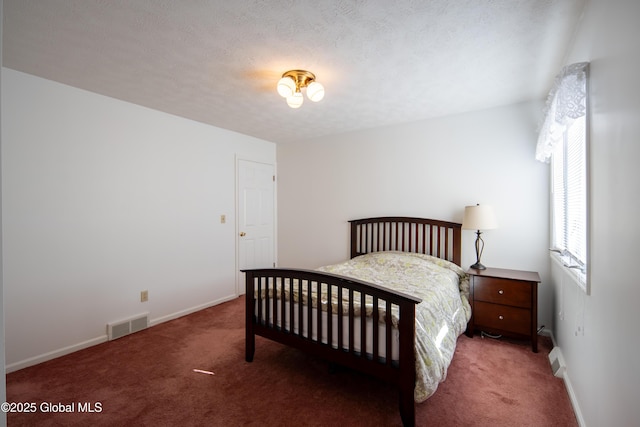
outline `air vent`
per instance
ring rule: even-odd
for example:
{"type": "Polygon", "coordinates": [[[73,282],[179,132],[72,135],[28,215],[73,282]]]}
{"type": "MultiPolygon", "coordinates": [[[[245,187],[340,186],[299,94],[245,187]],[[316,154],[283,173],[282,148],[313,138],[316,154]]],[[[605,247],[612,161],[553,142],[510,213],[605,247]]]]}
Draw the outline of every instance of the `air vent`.
{"type": "Polygon", "coordinates": [[[562,378],[564,374],[565,369],[565,365],[563,357],[559,347],[554,347],[548,355],[551,366],[552,371],[554,376],[562,378]]]}
{"type": "Polygon", "coordinates": [[[140,315],[120,321],[107,324],[108,340],[112,340],[146,329],[148,326],[148,312],[140,315]]]}

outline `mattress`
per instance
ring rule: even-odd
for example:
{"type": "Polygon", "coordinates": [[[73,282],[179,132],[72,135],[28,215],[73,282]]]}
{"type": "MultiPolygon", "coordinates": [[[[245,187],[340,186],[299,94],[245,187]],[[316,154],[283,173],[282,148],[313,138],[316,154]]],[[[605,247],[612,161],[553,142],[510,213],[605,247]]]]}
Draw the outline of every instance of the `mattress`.
{"type": "MultiPolygon", "coordinates": [[[[448,261],[427,255],[401,252],[375,252],[356,257],[348,261],[319,268],[318,271],[355,278],[420,298],[422,302],[416,306],[416,335],[415,339],[416,373],[415,402],[422,402],[432,395],[443,380],[453,357],[458,336],[464,332],[471,314],[471,309],[468,301],[469,287],[468,277],[460,267],[448,261]]],[[[330,303],[332,307],[333,328],[337,328],[337,316],[347,316],[346,312],[338,313],[338,297],[334,291],[330,301],[324,289],[318,294],[313,290],[311,308],[314,320],[320,307],[323,325],[327,324],[327,308],[330,303]]],[[[286,312],[284,319],[275,318],[277,325],[289,328],[289,304],[296,304],[300,301],[306,302],[308,289],[305,283],[301,295],[289,295],[288,286],[284,285],[286,312]]],[[[366,323],[366,353],[372,353],[372,319],[373,303],[365,300],[366,323]]],[[[398,324],[398,312],[385,313],[383,304],[378,308],[380,323],[379,334],[385,334],[385,317],[390,314],[392,326],[398,324]]],[[[397,328],[393,326],[391,359],[398,360],[397,328]]],[[[356,351],[360,351],[360,326],[354,328],[354,344],[356,351]]],[[[306,335],[306,315],[310,304],[304,303],[302,327],[306,335]]],[[[382,338],[379,350],[380,356],[387,357],[382,338]]],[[[280,305],[282,286],[277,286],[275,291],[280,305]]],[[[359,326],[362,308],[358,305],[355,309],[359,326]]],[[[327,343],[327,327],[323,327],[322,342],[327,343]]],[[[337,333],[333,332],[332,346],[337,348],[337,333]]],[[[275,321],[272,312],[269,321],[275,321]]],[[[299,316],[296,308],[293,316],[299,316]]],[[[281,308],[278,304],[278,314],[281,308]]]]}
{"type": "MultiPolygon", "coordinates": [[[[291,327],[290,314],[290,302],[285,300],[285,308],[284,329],[303,336],[309,337],[308,316],[308,306],[303,304],[302,311],[302,322],[298,321],[299,313],[297,307],[297,301],[293,303],[296,307],[294,310],[294,317],[293,328],[291,327]]],[[[317,332],[315,328],[311,328],[310,338],[314,341],[318,341],[327,344],[329,343],[328,324],[327,317],[329,316],[326,309],[321,311],[322,332],[320,337],[317,336],[317,332]]],[[[369,355],[373,354],[373,321],[371,316],[366,316],[365,330],[366,338],[364,351],[369,355]]],[[[361,325],[362,317],[359,316],[354,319],[353,342],[355,352],[359,353],[363,351],[361,347],[362,339],[361,325]]],[[[391,356],[393,361],[397,361],[399,352],[399,333],[397,327],[392,327],[391,340],[391,356]]],[[[385,334],[386,334],[384,323],[378,330],[379,339],[378,354],[380,358],[386,358],[385,334]]],[[[343,331],[342,348],[348,348],[350,332],[348,329],[348,314],[341,314],[343,317],[343,331]]],[[[331,346],[338,349],[338,334],[336,330],[338,327],[338,315],[334,312],[332,316],[333,333],[331,339],[331,346]]],[[[269,310],[269,323],[282,327],[282,321],[278,318],[274,318],[273,312],[269,310]]],[[[312,309],[311,317],[315,322],[317,318],[317,309],[314,305],[312,309]]],[[[267,313],[266,306],[266,302],[262,298],[263,313],[267,313]]],[[[278,313],[281,313],[281,306],[282,302],[278,299],[277,304],[278,313]]]]}

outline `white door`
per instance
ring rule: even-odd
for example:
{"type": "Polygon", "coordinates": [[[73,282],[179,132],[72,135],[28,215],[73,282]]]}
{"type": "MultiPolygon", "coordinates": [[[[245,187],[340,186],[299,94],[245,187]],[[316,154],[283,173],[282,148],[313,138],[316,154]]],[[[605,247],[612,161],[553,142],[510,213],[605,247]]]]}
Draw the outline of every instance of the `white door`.
{"type": "Polygon", "coordinates": [[[274,165],[239,159],[238,163],[237,176],[238,182],[237,230],[238,264],[237,287],[239,294],[243,294],[245,291],[244,274],[239,270],[255,268],[270,268],[275,266],[275,239],[274,190],[275,184],[274,165]]]}

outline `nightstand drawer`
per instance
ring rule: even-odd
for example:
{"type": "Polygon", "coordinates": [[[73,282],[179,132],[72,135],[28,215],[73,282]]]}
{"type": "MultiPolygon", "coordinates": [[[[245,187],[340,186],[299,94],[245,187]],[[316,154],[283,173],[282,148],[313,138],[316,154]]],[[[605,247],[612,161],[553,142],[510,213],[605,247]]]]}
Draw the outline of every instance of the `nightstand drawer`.
{"type": "Polygon", "coordinates": [[[474,300],[526,308],[531,308],[531,286],[525,282],[516,282],[512,280],[501,278],[475,276],[474,279],[474,300]]]}
{"type": "Polygon", "coordinates": [[[476,326],[480,329],[484,327],[512,332],[525,335],[531,335],[531,311],[526,309],[476,301],[473,308],[473,313],[476,326]]]}

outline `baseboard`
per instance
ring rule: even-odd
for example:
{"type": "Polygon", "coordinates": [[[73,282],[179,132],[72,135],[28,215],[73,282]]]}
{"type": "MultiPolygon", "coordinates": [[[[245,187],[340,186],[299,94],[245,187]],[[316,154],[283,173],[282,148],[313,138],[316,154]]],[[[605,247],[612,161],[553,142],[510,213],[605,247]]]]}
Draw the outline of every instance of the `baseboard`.
{"type": "MultiPolygon", "coordinates": [[[[9,373],[57,358],[87,348],[103,343],[108,341],[108,337],[105,333],[104,335],[62,348],[16,362],[5,366],[5,372],[9,373]]],[[[208,308],[237,298],[236,294],[222,298],[180,311],[158,318],[149,321],[149,327],[151,327],[208,308]]]]}
{"type": "Polygon", "coordinates": [[[6,373],[14,372],[18,370],[54,359],[77,351],[103,343],[107,341],[107,335],[105,335],[81,342],[76,344],[52,351],[17,362],[5,366],[6,373]]]}
{"type": "MultiPolygon", "coordinates": [[[[562,376],[563,381],[571,402],[577,422],[580,427],[587,427],[583,416],[568,373],[569,368],[565,366],[564,372],[562,376]]],[[[545,328],[540,333],[540,335],[550,336],[554,348],[558,346],[554,335],[552,330],[545,328]]],[[[566,359],[565,364],[566,366],[566,359]]]]}
{"type": "Polygon", "coordinates": [[[237,295],[231,295],[226,297],[225,297],[212,301],[193,307],[187,309],[154,319],[150,319],[149,326],[151,327],[167,321],[173,320],[196,312],[205,309],[225,302],[230,301],[238,297],[237,295]]]}
{"type": "Polygon", "coordinates": [[[551,329],[544,327],[543,328],[538,334],[544,336],[550,337],[550,338],[552,341],[553,347],[557,346],[553,332],[551,329]]]}
{"type": "Polygon", "coordinates": [[[582,427],[586,427],[586,424],[578,403],[577,398],[574,391],[568,374],[566,370],[563,376],[564,383],[570,398],[571,403],[579,426],[582,427]]]}

